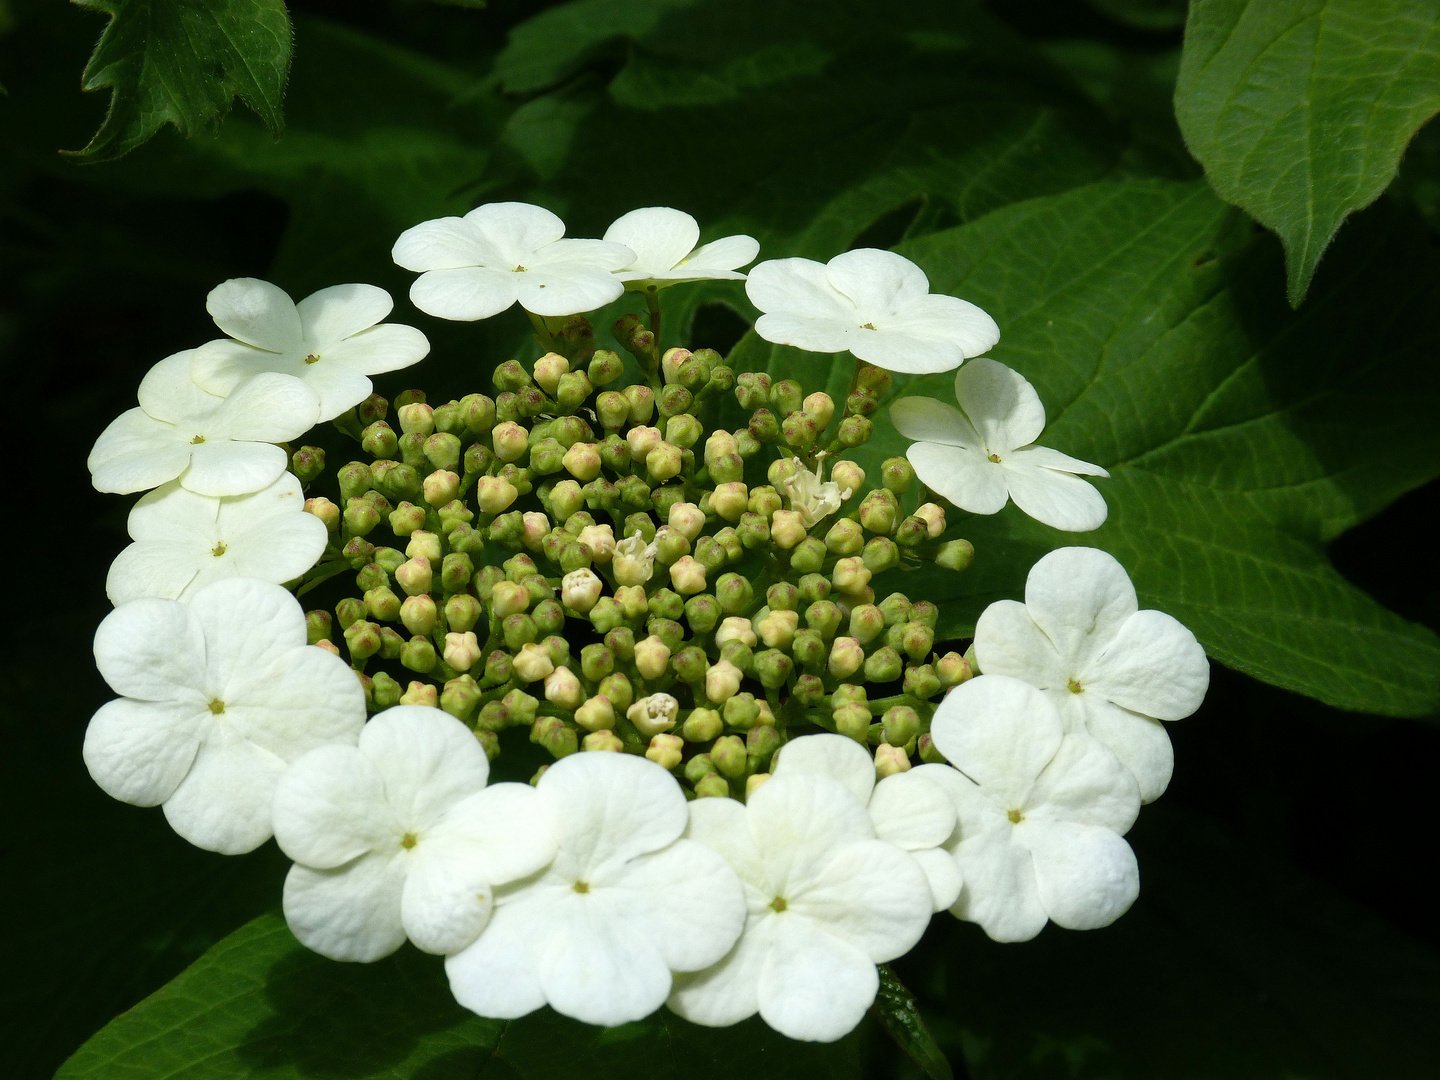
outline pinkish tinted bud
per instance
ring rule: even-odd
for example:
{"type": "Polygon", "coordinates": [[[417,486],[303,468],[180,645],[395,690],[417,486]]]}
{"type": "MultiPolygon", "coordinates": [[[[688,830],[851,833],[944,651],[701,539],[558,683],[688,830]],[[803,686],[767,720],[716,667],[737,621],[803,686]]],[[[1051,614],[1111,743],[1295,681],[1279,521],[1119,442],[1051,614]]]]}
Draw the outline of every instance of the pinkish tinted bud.
{"type": "Polygon", "coordinates": [[[342,515],[339,507],[328,498],[320,497],[306,499],[303,507],[304,511],[317,517],[325,524],[328,531],[333,534],[337,532],[342,515]]]}

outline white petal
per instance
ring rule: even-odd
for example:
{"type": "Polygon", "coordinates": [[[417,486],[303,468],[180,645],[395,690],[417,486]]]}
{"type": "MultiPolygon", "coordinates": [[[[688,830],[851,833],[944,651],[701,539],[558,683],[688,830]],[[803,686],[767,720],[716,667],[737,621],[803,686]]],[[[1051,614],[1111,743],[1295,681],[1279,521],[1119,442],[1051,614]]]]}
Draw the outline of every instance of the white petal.
{"type": "Polygon", "coordinates": [[[939,705],[931,724],[935,744],[951,764],[979,784],[988,796],[1010,808],[1019,808],[1033,783],[1060,746],[1064,729],[1055,708],[1040,690],[1009,676],[984,674],[958,686],[939,705]]]}
{"type": "Polygon", "coordinates": [[[642,856],[626,866],[622,880],[612,888],[626,898],[621,902],[627,914],[642,921],[671,971],[699,971],[717,962],[732,949],[745,923],[747,907],[738,877],[719,854],[697,842],[681,839],[659,852],[642,856]]]}
{"type": "Polygon", "coordinates": [[[273,807],[273,827],[278,845],[290,859],[315,869],[334,869],[372,850],[398,848],[402,832],[387,804],[383,780],[368,758],[352,745],[325,745],[313,749],[295,759],[277,784],[273,807]]]}
{"type": "Polygon", "coordinates": [[[1051,920],[1068,929],[1094,929],[1111,924],[1131,906],[1139,892],[1138,866],[1132,850],[1120,836],[1103,827],[1054,822],[1021,823],[1016,830],[1016,839],[1030,849],[1039,896],[1051,920]]]}
{"type": "Polygon", "coordinates": [[[1093,531],[1103,524],[1108,514],[1108,507],[1103,497],[1090,483],[1068,473],[1042,468],[1033,468],[1012,459],[1003,462],[1002,467],[1011,498],[1022,511],[1037,521],[1063,531],[1078,532],[1093,531]]]}
{"type": "MultiPolygon", "coordinates": [[[[836,320],[848,326],[859,326],[854,303],[830,284],[824,264],[801,258],[762,261],[750,271],[746,284],[746,293],[751,302],[763,313],[782,313],[813,320],[836,320]]],[[[756,331],[767,340],[778,340],[768,336],[757,321],[756,331]]]]}
{"type": "Polygon", "coordinates": [[[963,358],[977,357],[994,346],[1000,339],[999,329],[992,317],[978,306],[959,298],[946,295],[927,295],[913,302],[903,310],[885,317],[875,325],[893,334],[930,342],[943,342],[957,349],[963,358]]]}
{"type": "Polygon", "coordinates": [[[564,238],[539,248],[529,258],[529,269],[543,273],[577,271],[584,269],[612,274],[634,261],[635,253],[626,245],[595,239],[564,238]]]}
{"type": "Polygon", "coordinates": [[[83,757],[92,778],[110,797],[139,806],[155,806],[169,798],[189,770],[199,747],[198,727],[201,715],[195,703],[143,702],[121,697],[102,706],[92,718],[85,732],[83,757]]]}
{"type": "Polygon", "coordinates": [[[697,248],[685,258],[681,264],[672,268],[671,275],[691,274],[708,278],[722,276],[740,278],[745,276],[735,272],[741,267],[753,261],[758,255],[760,246],[758,240],[748,235],[736,234],[712,241],[697,248]]]}
{"type": "Polygon", "coordinates": [[[288,872],[283,893],[283,909],[291,931],[305,946],[331,959],[367,962],[382,958],[398,949],[406,938],[400,917],[401,895],[405,880],[403,864],[398,856],[369,854],[339,869],[320,871],[297,865],[288,872]]]}
{"type": "Polygon", "coordinates": [[[965,355],[962,349],[949,340],[918,335],[903,329],[877,325],[875,330],[859,329],[850,341],[850,351],[860,359],[891,371],[910,374],[929,374],[952,370],[964,361],[965,355]]]}
{"type": "Polygon", "coordinates": [[[1174,769],[1173,748],[1163,723],[1124,709],[1095,695],[1087,694],[1081,695],[1086,730],[1110,749],[1135,778],[1143,802],[1152,802],[1166,790],[1174,769]]]}
{"type": "Polygon", "coordinates": [[[357,678],[343,660],[323,650],[303,645],[285,651],[265,666],[232,673],[224,688],[226,711],[234,725],[250,739],[288,762],[310,749],[330,743],[355,744],[364,723],[364,697],[357,678]]]}
{"type": "Polygon", "coordinates": [[[1126,709],[1161,720],[1179,720],[1198,710],[1209,684],[1209,665],[1204,651],[1191,631],[1167,613],[1149,609],[1136,612],[1122,624],[1117,634],[1084,673],[1084,685],[1126,709]]]}
{"type": "Polygon", "coordinates": [[[298,438],[317,423],[319,403],[316,393],[302,380],[292,375],[266,371],[248,378],[220,402],[205,427],[206,433],[219,438],[249,442],[280,442],[298,438]]]}
{"type": "Polygon", "coordinates": [[[925,873],[930,886],[932,897],[932,911],[938,912],[948,909],[957,901],[963,886],[963,880],[956,857],[949,851],[943,848],[930,848],[910,853],[925,873]]]}
{"type": "Polygon", "coordinates": [[[178,834],[196,846],[226,854],[242,854],[258,847],[272,835],[272,804],[275,788],[286,762],[263,748],[242,739],[229,739],[218,745],[207,739],[186,776],[163,805],[166,819],[178,834]]]}
{"type": "Polygon", "coordinates": [[[1007,456],[1007,460],[1078,475],[1089,475],[1109,478],[1108,471],[1099,466],[1070,456],[1049,448],[1032,444],[1011,450],[1007,456]]]}
{"type": "Polygon", "coordinates": [[[755,331],[761,338],[774,343],[787,345],[813,352],[826,353],[846,352],[850,349],[853,336],[851,325],[838,319],[825,317],[815,317],[787,312],[764,313],[754,324],[755,331]]]}
{"type": "Polygon", "coordinates": [[[124,696],[149,701],[193,700],[204,705],[200,690],[206,665],[206,643],[202,627],[185,604],[163,599],[139,599],[120,606],[100,623],[94,638],[94,656],[101,675],[114,691],[124,696]]]}
{"type": "Polygon", "coordinates": [[[187,490],[212,497],[245,495],[269,486],[284,473],[287,465],[287,455],[281,447],[262,442],[209,441],[191,447],[189,468],[180,475],[179,482],[187,490]]]}
{"type": "Polygon", "coordinates": [[[518,298],[518,275],[510,270],[474,267],[432,270],[424,273],[411,285],[409,296],[415,307],[433,316],[450,320],[471,321],[486,319],[512,306],[518,298]]]}
{"type": "Polygon", "coordinates": [[[671,990],[671,973],[642,921],[632,920],[597,895],[577,896],[562,924],[552,931],[552,938],[540,962],[540,980],[547,1002],[559,1013],[587,1023],[612,1026],[644,1018],[662,1005],[671,990]]]}
{"type": "Polygon", "coordinates": [[[694,250],[699,237],[699,226],[689,213],[665,207],[647,207],[630,211],[613,222],[604,234],[604,240],[629,246],[635,254],[635,260],[624,269],[661,273],[669,271],[694,250]]]}
{"type": "Polygon", "coordinates": [[[738,876],[743,884],[755,897],[761,907],[769,903],[774,894],[765,866],[750,830],[747,808],[736,800],[725,798],[704,798],[688,803],[689,821],[685,836],[717,852],[738,876]]]}
{"type": "Polygon", "coordinates": [[[238,278],[225,281],[210,292],[205,306],[218,327],[229,336],[252,346],[275,352],[283,352],[302,338],[301,323],[294,303],[286,292],[273,284],[255,278],[238,278]]]}
{"type": "Polygon", "coordinates": [[[876,785],[874,763],[867,752],[854,740],[842,735],[827,732],[793,739],[784,745],[772,770],[776,775],[798,773],[825,776],[839,782],[849,790],[862,805],[868,802],[876,785]]]}
{"type": "Polygon", "coordinates": [[[874,830],[863,804],[844,786],[830,778],[799,773],[774,777],[754,793],[747,804],[750,831],[766,871],[766,879],[780,896],[806,888],[830,861],[838,847],[847,842],[874,839],[874,830]]]}
{"type": "Polygon", "coordinates": [[[861,248],[848,251],[834,257],[826,265],[826,279],[831,286],[850,299],[862,316],[858,321],[867,322],[878,316],[902,311],[918,299],[928,294],[929,284],[924,272],[914,263],[895,252],[873,248],[861,248]]]}
{"type": "Polygon", "coordinates": [[[624,291],[624,284],[609,271],[583,263],[573,264],[560,263],[541,267],[515,276],[518,301],[527,311],[543,316],[562,316],[593,310],[618,298],[624,291]]]}
{"type": "Polygon", "coordinates": [[[824,932],[803,918],[786,919],[782,914],[772,938],[772,946],[764,961],[758,986],[759,1012],[768,1025],[790,1038],[807,1041],[831,1042],[844,1036],[860,1022],[878,992],[878,974],[874,963],[858,949],[824,932]]]}
{"type": "Polygon", "coordinates": [[[1112,555],[1094,548],[1066,547],[1048,553],[1034,564],[1027,578],[1025,601],[1032,617],[1077,674],[1087,668],[1092,658],[1105,649],[1139,607],[1135,591],[1123,567],[1112,555]]]}
{"type": "Polygon", "coordinates": [[[989,449],[1003,456],[1014,449],[1034,442],[1044,428],[1045,411],[1033,386],[1017,372],[987,357],[979,357],[962,367],[956,376],[955,393],[961,409],[971,421],[989,449]]]}
{"type": "MultiPolygon", "coordinates": [[[[305,382],[317,395],[319,402],[319,418],[321,422],[332,420],[362,401],[373,392],[373,384],[369,378],[355,371],[343,362],[326,362],[320,361],[304,373],[305,382]]],[[[347,346],[356,339],[351,339],[327,352],[333,353],[347,346]]]]}
{"type": "Polygon", "coordinates": [[[951,765],[939,763],[924,763],[911,769],[908,774],[919,775],[947,792],[954,806],[957,816],[957,827],[945,846],[953,851],[958,844],[967,837],[1007,825],[1008,807],[991,798],[975,782],[951,765]]]}
{"type": "Polygon", "coordinates": [[[474,227],[458,217],[447,217],[424,222],[403,231],[392,248],[392,258],[400,267],[417,272],[453,269],[477,266],[499,257],[493,246],[482,240],[474,227]]]}
{"type": "Polygon", "coordinates": [[[1139,812],[1140,794],[1134,779],[1114,754],[1097,739],[1083,731],[1066,735],[1059,750],[1041,775],[1030,793],[1024,812],[1025,821],[1055,820],[1104,827],[1122,835],[1129,830],[1139,812]]]}
{"type": "Polygon", "coordinates": [[[956,857],[964,882],[959,898],[950,910],[959,918],[978,923],[991,939],[1000,942],[1027,941],[1038,934],[1048,919],[1047,909],[1041,901],[1030,849],[1016,842],[1007,822],[1002,827],[967,838],[957,848],[956,857]]]}
{"type": "Polygon", "coordinates": [[[371,760],[383,780],[386,796],[403,828],[422,832],[436,825],[453,805],[485,788],[489,770],[488,758],[473,732],[463,723],[440,709],[426,706],[402,705],[385,710],[366,723],[359,737],[358,749],[371,760]]]}
{"type": "Polygon", "coordinates": [[[791,912],[812,919],[828,933],[856,947],[872,961],[883,962],[906,953],[922,936],[933,909],[929,882],[920,866],[909,854],[882,840],[852,842],[841,847],[802,891],[784,894],[791,912]]]}
{"type": "Polygon", "coordinates": [[[1066,689],[1072,673],[1049,639],[1036,624],[1025,604],[1011,600],[1000,600],[989,605],[977,620],[974,641],[975,656],[981,671],[990,674],[1012,676],[1041,689],[1066,689]]]}
{"type": "Polygon", "coordinates": [[[133,543],[122,550],[108,569],[106,584],[107,596],[116,607],[146,597],[178,600],[183,596],[199,572],[198,560],[194,552],[193,545],[148,541],[133,543]]]}
{"type": "Polygon", "coordinates": [[[264,350],[227,338],[211,340],[193,351],[191,375],[195,383],[211,394],[225,396],[234,391],[241,383],[257,374],[267,372],[281,372],[299,376],[296,365],[286,354],[264,350]]]}
{"type": "Polygon", "coordinates": [[[897,431],[905,438],[914,441],[980,449],[983,444],[977,432],[960,411],[953,406],[929,397],[912,396],[898,399],[890,408],[891,419],[897,431]]]}
{"type": "Polygon", "coordinates": [[[179,476],[189,464],[191,456],[189,447],[180,441],[174,426],[152,418],[138,407],[121,414],[101,433],[87,459],[87,467],[91,473],[94,487],[101,492],[127,494],[158,486],[179,476]]]}
{"type": "Polygon", "coordinates": [[[552,212],[536,205],[517,202],[496,202],[482,205],[466,214],[464,220],[507,258],[531,253],[564,237],[564,222],[552,212]]]}
{"type": "Polygon", "coordinates": [[[550,818],[548,809],[531,785],[518,783],[500,783],[465,797],[450,806],[439,823],[429,830],[430,834],[466,844],[484,864],[487,878],[492,885],[501,885],[528,876],[549,864],[555,856],[558,839],[556,825],[550,818]]]}
{"type": "Polygon", "coordinates": [[[170,355],[153,366],[142,379],[137,394],[139,406],[152,418],[170,423],[180,423],[191,418],[208,416],[225,400],[203,390],[191,378],[194,350],[185,350],[170,355]]]}
{"type": "Polygon", "coordinates": [[[551,810],[560,832],[560,848],[569,868],[582,878],[668,845],[682,834],[689,820],[684,797],[676,781],[665,769],[643,758],[620,754],[574,754],[551,765],[536,787],[551,810]]]}
{"type": "Polygon", "coordinates": [[[188,490],[178,483],[170,483],[148,493],[137,501],[127,518],[127,530],[134,540],[183,542],[194,546],[207,546],[213,542],[214,525],[218,518],[222,500],[188,490]]]}
{"type": "MultiPolygon", "coordinates": [[[[771,949],[771,932],[778,920],[762,916],[748,926],[732,950],[717,964],[698,972],[676,974],[667,1004],[677,1014],[694,1023],[715,1027],[731,1026],[758,1012],[758,986],[765,959],[771,949]]],[[[732,800],[707,799],[700,802],[727,802],[732,800]]]]}
{"type": "MultiPolygon", "coordinates": [[[[325,550],[329,533],[317,516],[302,512],[297,505],[295,512],[276,516],[233,531],[227,536],[229,561],[228,573],[278,583],[288,582],[299,577],[314,566],[325,550]]],[[[205,574],[202,569],[202,575],[190,588],[197,589],[220,574],[205,574]]]]}
{"type": "Polygon", "coordinates": [[[494,897],[484,862],[469,845],[440,838],[422,838],[410,856],[410,866],[401,899],[401,921],[410,940],[423,951],[449,956],[472,943],[484,928],[492,913],[494,897]]]}
{"type": "Polygon", "coordinates": [[[539,956],[557,930],[547,906],[528,904],[519,898],[495,908],[485,929],[472,945],[447,958],[445,966],[452,993],[460,1005],[482,1016],[500,1019],[512,1019],[529,1013],[545,1005],[545,996],[539,980],[539,956]]]}
{"type": "Polygon", "coordinates": [[[948,793],[921,774],[912,771],[889,776],[878,783],[868,803],[868,810],[879,839],[909,851],[936,847],[946,842],[956,827],[956,811],[948,793]]]}
{"type": "Polygon", "coordinates": [[[296,304],[304,340],[316,344],[336,343],[382,322],[393,308],[393,301],[386,290],[369,284],[353,283],[331,286],[317,291],[296,304]]]}
{"type": "Polygon", "coordinates": [[[917,442],[907,448],[906,455],[921,481],[962,509],[975,514],[993,514],[1002,510],[1010,498],[1005,476],[1000,466],[987,460],[981,449],[917,442]]]}
{"type": "Polygon", "coordinates": [[[328,366],[344,368],[352,373],[370,375],[401,369],[415,364],[429,353],[430,344],[424,334],[416,328],[401,323],[385,323],[364,330],[326,347],[320,358],[312,367],[312,372],[328,366]]]}
{"type": "Polygon", "coordinates": [[[306,643],[305,617],[299,603],[289,592],[278,585],[247,578],[231,578],[211,584],[196,592],[189,602],[189,610],[205,634],[206,666],[223,685],[250,680],[262,674],[284,654],[306,643]]]}

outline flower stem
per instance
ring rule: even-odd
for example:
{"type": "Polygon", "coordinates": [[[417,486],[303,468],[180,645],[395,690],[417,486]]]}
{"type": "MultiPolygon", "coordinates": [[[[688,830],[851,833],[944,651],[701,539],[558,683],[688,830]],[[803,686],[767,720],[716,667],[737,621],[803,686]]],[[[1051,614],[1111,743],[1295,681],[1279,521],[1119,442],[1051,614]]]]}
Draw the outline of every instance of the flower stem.
{"type": "Polygon", "coordinates": [[[527,314],[535,330],[538,343],[548,352],[555,351],[554,338],[543,316],[527,311],[527,314]]]}

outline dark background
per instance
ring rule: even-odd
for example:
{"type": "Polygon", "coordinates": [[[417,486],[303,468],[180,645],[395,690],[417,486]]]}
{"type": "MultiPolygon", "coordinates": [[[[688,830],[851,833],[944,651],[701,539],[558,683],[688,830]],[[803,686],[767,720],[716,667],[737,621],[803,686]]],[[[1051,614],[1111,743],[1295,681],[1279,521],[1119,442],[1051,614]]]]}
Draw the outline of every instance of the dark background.
{"type": "MultiPolygon", "coordinates": [[[[44,81],[44,114],[20,113],[18,97],[0,98],[0,355],[8,400],[5,670],[0,682],[5,922],[0,1076],[44,1077],[104,1022],[153,991],[231,929],[276,905],[284,862],[272,846],[237,860],[193,850],[168,831],[159,812],[112,803],[89,781],[78,753],[87,717],[110,695],[91,664],[89,637],[105,613],[104,570],[122,546],[129,500],[94,493],[83,464],[95,435],[132,401],[139,378],[161,356],[213,336],[202,300],[221,278],[270,273],[288,226],[287,203],[259,190],[183,199],[112,181],[111,167],[60,160],[55,150],[83,146],[105,112],[104,95],[79,92],[79,74],[102,24],[96,15],[54,2],[0,37],[0,82],[44,81]]],[[[1339,713],[1216,666],[1210,696],[1197,716],[1170,726],[1178,763],[1164,800],[1145,811],[1131,836],[1145,878],[1139,904],[1113,928],[1085,935],[1049,929],[1028,945],[993,946],[974,927],[938,917],[925,943],[899,965],[949,1054],[966,1053],[975,1076],[1433,1076],[1440,937],[1432,882],[1440,804],[1434,795],[1440,736],[1433,724],[1339,713]]],[[[1342,573],[1404,616],[1440,630],[1433,517],[1440,486],[1427,485],[1335,542],[1331,554],[1342,573]]],[[[295,14],[334,17],[477,71],[503,42],[506,29],[541,5],[501,1],[478,13],[419,3],[349,3],[293,2],[295,14]]],[[[1141,55],[1166,56],[1180,41],[1173,21],[1150,31],[1105,17],[1096,5],[994,5],[994,10],[1030,38],[1105,42],[1141,55]]],[[[396,317],[421,326],[442,351],[449,330],[398,301],[396,317]]],[[[699,343],[727,348],[739,328],[717,320],[699,343]]],[[[879,1042],[872,1047],[875,1072],[893,1073],[897,1057],[879,1042]]],[[[403,298],[404,278],[395,272],[378,282],[403,298]]],[[[307,63],[302,32],[294,70],[307,63]]]]}

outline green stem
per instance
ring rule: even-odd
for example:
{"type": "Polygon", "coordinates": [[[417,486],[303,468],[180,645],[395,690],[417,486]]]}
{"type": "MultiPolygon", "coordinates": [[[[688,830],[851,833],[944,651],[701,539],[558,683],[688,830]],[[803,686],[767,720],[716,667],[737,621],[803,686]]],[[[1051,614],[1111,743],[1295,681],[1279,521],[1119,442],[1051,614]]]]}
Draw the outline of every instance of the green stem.
{"type": "Polygon", "coordinates": [[[312,577],[308,573],[295,593],[297,597],[302,596],[312,589],[330,578],[350,569],[348,561],[343,559],[338,559],[327,564],[322,564],[311,571],[312,577]]]}
{"type": "Polygon", "coordinates": [[[532,312],[526,312],[536,332],[537,339],[541,346],[548,352],[555,352],[554,338],[543,317],[532,312]]]}

